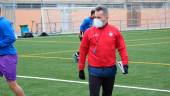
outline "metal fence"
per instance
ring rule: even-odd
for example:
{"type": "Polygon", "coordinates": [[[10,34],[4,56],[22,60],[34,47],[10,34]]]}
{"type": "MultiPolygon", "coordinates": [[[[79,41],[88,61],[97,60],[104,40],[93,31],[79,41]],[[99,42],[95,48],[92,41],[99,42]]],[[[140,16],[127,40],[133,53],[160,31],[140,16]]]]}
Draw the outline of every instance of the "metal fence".
{"type": "MultiPolygon", "coordinates": [[[[142,30],[155,29],[159,29],[170,28],[170,2],[167,1],[169,0],[156,0],[156,2],[153,2],[153,0],[143,0],[143,2],[136,2],[142,0],[125,0],[127,2],[122,2],[123,0],[122,0],[122,1],[108,4],[107,2],[103,4],[108,7],[110,11],[110,18],[109,22],[114,25],[118,27],[121,31],[134,30],[142,30]]],[[[82,21],[74,21],[74,20],[76,16],[71,15],[71,17],[68,23],[69,26],[70,24],[70,29],[68,30],[74,33],[79,32],[79,27],[82,21]]],[[[62,28],[60,28],[60,24],[65,23],[67,22],[56,22],[55,21],[58,30],[56,30],[62,33],[67,33],[66,31],[62,31],[62,28]]],[[[95,7],[97,5],[90,5],[92,6],[86,5],[87,6],[91,7],[95,7]]],[[[67,13],[70,14],[75,14],[73,13],[67,13]]],[[[52,28],[50,27],[45,27],[48,28],[52,28]]],[[[49,3],[45,3],[45,5],[47,4],[49,3]]],[[[74,7],[76,7],[76,6],[75,4],[74,7]]],[[[45,30],[50,30],[48,29],[47,29],[45,30]]],[[[81,5],[76,5],[79,6],[81,5]]],[[[83,17],[82,20],[84,19],[83,17]]],[[[107,0],[103,0],[105,1],[107,0]]],[[[111,2],[110,0],[109,2],[111,2]]]]}
{"type": "Polygon", "coordinates": [[[0,4],[1,12],[2,16],[3,16],[7,18],[11,21],[12,25],[13,23],[15,27],[15,13],[16,5],[16,1],[14,0],[2,0],[1,2],[0,0],[0,4]]]}
{"type": "Polygon", "coordinates": [[[17,27],[17,31],[19,31],[19,25],[26,24],[30,26],[34,25],[31,32],[35,33],[39,33],[43,31],[43,26],[46,26],[44,30],[48,31],[48,32],[53,34],[54,33],[59,34],[57,33],[75,33],[79,32],[79,27],[81,23],[85,17],[89,16],[89,14],[86,14],[86,16],[79,16],[86,12],[82,11],[77,11],[82,9],[76,9],[78,14],[78,12],[80,12],[78,17],[77,19],[76,12],[72,11],[72,12],[68,11],[68,16],[70,16],[69,18],[66,16],[65,20],[63,20],[63,23],[61,17],[62,13],[59,15],[57,11],[56,14],[58,15],[54,15],[55,12],[50,10],[48,11],[44,11],[46,15],[47,14],[51,14],[50,16],[46,16],[49,21],[44,23],[44,25],[42,25],[42,14],[38,15],[34,13],[41,13],[41,11],[42,7],[55,8],[63,6],[72,7],[94,7],[99,4],[102,4],[108,7],[109,9],[110,16],[109,23],[118,27],[121,31],[134,30],[142,30],[155,29],[159,29],[170,28],[170,0],[17,0],[17,4],[16,8],[17,12],[16,15],[18,19],[16,20],[19,21],[16,25],[17,27]],[[20,14],[26,14],[27,13],[22,13],[24,9],[25,10],[28,10],[28,8],[30,13],[28,14],[27,18],[22,19],[22,15],[20,18],[20,14]],[[69,32],[67,32],[64,30],[62,25],[69,25],[69,32]],[[32,20],[35,20],[34,24],[31,23],[32,20]],[[54,18],[55,16],[56,20],[52,18],[54,18]],[[68,23],[67,21],[64,21],[68,19],[68,23]],[[33,10],[32,12],[31,14],[31,10],[33,10]],[[34,17],[38,17],[38,19],[36,18],[34,17]],[[35,16],[32,15],[35,14],[35,16]]]}
{"type": "MultiPolygon", "coordinates": [[[[137,26],[131,25],[131,26],[130,28],[127,24],[128,21],[126,20],[109,20],[109,23],[115,26],[120,30],[123,31],[138,30],[143,30],[158,29],[163,29],[170,28],[170,23],[169,21],[165,23],[166,22],[162,22],[162,20],[147,19],[149,20],[142,20],[148,23],[142,24],[139,25],[141,26],[137,26]],[[153,23],[150,23],[151,22],[153,23]]],[[[50,22],[47,24],[46,22],[45,26],[46,26],[45,28],[47,29],[45,29],[47,33],[52,34],[59,34],[63,33],[61,34],[74,33],[78,33],[80,29],[79,27],[81,27],[77,24],[75,23],[80,23],[83,21],[78,21],[76,22],[66,22],[64,23],[69,23],[70,25],[70,30],[68,31],[63,31],[63,27],[62,29],[61,24],[64,22],[50,22]]],[[[36,31],[33,33],[38,34],[44,31],[42,29],[41,26],[42,28],[42,23],[36,23],[36,31]]],[[[167,20],[170,20],[170,18],[167,18],[167,20]]],[[[134,21],[129,21],[129,22],[133,22],[134,21]]]]}

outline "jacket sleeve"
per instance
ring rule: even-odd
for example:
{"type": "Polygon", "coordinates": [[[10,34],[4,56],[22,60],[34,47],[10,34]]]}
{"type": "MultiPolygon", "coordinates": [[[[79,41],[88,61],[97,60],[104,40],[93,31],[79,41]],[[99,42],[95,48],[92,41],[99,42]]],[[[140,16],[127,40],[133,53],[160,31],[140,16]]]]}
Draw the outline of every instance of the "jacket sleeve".
{"type": "Polygon", "coordinates": [[[10,23],[6,21],[6,22],[0,24],[0,28],[2,32],[3,36],[3,38],[4,39],[0,40],[0,48],[6,47],[10,45],[11,44],[13,44],[16,40],[15,36],[14,31],[11,24],[10,23]]]}
{"type": "Polygon", "coordinates": [[[84,70],[86,61],[86,57],[88,53],[89,49],[89,40],[88,35],[89,31],[88,33],[89,30],[88,29],[85,33],[80,45],[80,52],[79,65],[79,70],[84,70]]]}
{"type": "Polygon", "coordinates": [[[120,56],[123,64],[126,65],[128,64],[128,54],[126,49],[126,45],[123,37],[121,33],[119,33],[121,32],[117,30],[117,34],[116,43],[116,47],[118,50],[120,56]]]}

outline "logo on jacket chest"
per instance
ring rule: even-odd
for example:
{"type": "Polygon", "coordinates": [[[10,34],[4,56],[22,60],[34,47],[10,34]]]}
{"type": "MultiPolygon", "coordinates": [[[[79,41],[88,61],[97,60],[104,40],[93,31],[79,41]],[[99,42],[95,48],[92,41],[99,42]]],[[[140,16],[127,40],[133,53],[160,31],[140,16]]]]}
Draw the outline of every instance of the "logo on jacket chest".
{"type": "Polygon", "coordinates": [[[113,33],[111,32],[109,32],[109,36],[112,37],[113,35],[113,33]]]}
{"type": "Polygon", "coordinates": [[[108,33],[109,37],[113,37],[114,35],[115,34],[111,31],[109,32],[108,33]]]}
{"type": "MultiPolygon", "coordinates": [[[[107,32],[106,32],[105,36],[109,36],[109,37],[113,38],[115,34],[111,31],[107,32]]],[[[101,37],[102,34],[96,33],[94,33],[93,37],[97,38],[101,37]]],[[[104,35],[104,34],[103,33],[103,35],[104,35]]]]}

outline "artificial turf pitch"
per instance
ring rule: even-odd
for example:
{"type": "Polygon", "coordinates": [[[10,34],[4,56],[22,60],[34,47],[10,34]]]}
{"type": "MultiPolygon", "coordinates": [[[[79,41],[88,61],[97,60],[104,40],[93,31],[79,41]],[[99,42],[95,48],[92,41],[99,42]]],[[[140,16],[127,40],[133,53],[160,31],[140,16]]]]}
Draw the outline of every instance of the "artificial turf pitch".
{"type": "MultiPolygon", "coordinates": [[[[163,30],[151,30],[143,31],[123,32],[124,37],[126,42],[129,55],[130,63],[129,61],[130,66],[128,75],[122,75],[119,70],[116,79],[116,84],[119,85],[131,86],[149,88],[159,89],[170,90],[170,29],[165,29],[163,30]]],[[[80,81],[78,77],[77,64],[73,62],[72,56],[74,52],[76,52],[79,48],[79,40],[76,35],[61,35],[57,36],[41,37],[29,39],[18,39],[15,45],[18,51],[19,56],[19,60],[17,74],[21,76],[26,76],[39,77],[59,79],[69,80],[80,81]]],[[[69,83],[67,82],[44,80],[32,79],[17,77],[18,81],[25,91],[27,96],[89,96],[88,84],[69,83]]],[[[113,92],[113,96],[170,96],[170,92],[165,92],[142,90],[125,88],[115,87],[113,92]]],[[[9,89],[4,79],[0,78],[0,96],[15,96],[9,89]]],[[[88,73],[86,67],[86,78],[85,82],[88,81],[88,73]]]]}

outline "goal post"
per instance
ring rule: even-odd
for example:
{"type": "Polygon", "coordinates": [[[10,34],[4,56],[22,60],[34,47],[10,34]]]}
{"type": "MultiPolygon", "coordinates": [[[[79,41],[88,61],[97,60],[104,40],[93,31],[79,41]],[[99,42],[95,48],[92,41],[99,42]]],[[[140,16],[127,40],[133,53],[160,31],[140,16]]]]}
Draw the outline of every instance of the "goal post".
{"type": "Polygon", "coordinates": [[[62,34],[71,34],[78,33],[79,31],[79,27],[82,22],[86,17],[90,16],[91,9],[93,9],[93,7],[69,7],[63,6],[65,7],[42,7],[41,10],[41,16],[42,20],[41,24],[40,24],[42,28],[41,28],[42,30],[40,31],[45,32],[51,35],[62,34]]]}

